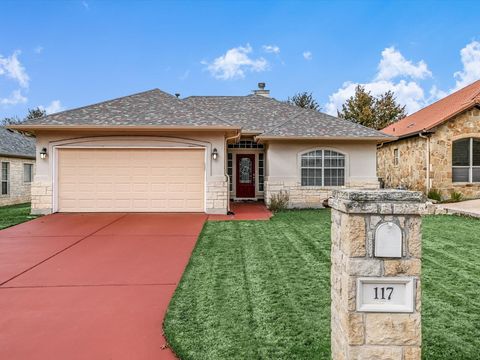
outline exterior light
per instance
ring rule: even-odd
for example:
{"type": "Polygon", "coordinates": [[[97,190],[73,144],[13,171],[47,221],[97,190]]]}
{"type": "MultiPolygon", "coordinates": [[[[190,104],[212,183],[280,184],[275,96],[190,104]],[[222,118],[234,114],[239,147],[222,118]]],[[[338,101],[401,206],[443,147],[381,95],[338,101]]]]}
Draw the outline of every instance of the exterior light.
{"type": "Polygon", "coordinates": [[[40,152],[40,158],[42,159],[46,159],[47,155],[47,150],[44,146],[40,152]]]}
{"type": "Polygon", "coordinates": [[[218,150],[215,148],[214,147],[212,154],[212,156],[213,160],[217,160],[218,154],[218,150]]]}

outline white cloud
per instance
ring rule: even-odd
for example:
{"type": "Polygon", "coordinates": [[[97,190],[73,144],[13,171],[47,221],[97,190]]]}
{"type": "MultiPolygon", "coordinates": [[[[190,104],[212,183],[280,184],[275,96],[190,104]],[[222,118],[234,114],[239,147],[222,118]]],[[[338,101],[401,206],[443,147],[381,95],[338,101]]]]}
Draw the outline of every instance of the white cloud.
{"type": "Polygon", "coordinates": [[[45,110],[47,114],[50,114],[59,112],[63,110],[64,110],[64,108],[61,103],[60,100],[53,100],[49,105],[45,107],[41,105],[39,107],[40,109],[45,110]]]}
{"type": "Polygon", "coordinates": [[[207,65],[206,69],[211,73],[211,75],[217,79],[226,80],[233,79],[244,78],[247,71],[254,72],[258,72],[265,71],[268,67],[268,62],[263,58],[252,59],[249,55],[252,51],[252,47],[248,44],[244,47],[240,46],[235,48],[229,49],[225,54],[218,57],[211,63],[203,61],[202,64],[207,65]]]}
{"type": "Polygon", "coordinates": [[[14,90],[9,97],[5,98],[0,98],[0,104],[3,105],[16,105],[22,103],[26,103],[28,99],[26,97],[22,95],[20,90],[14,90]]]}
{"type": "Polygon", "coordinates": [[[87,10],[89,10],[89,5],[86,1],[82,1],[81,3],[83,7],[87,10]]]}
{"type": "Polygon", "coordinates": [[[264,45],[262,46],[263,50],[267,53],[271,53],[278,54],[280,53],[280,48],[276,45],[264,45]]]}
{"type": "Polygon", "coordinates": [[[0,54],[0,76],[3,75],[14,80],[18,82],[20,86],[24,88],[28,88],[29,82],[29,77],[25,69],[18,59],[18,55],[20,55],[20,51],[16,50],[10,57],[5,57],[0,54]]]}
{"type": "Polygon", "coordinates": [[[42,53],[44,49],[43,46],[39,45],[36,47],[35,47],[34,51],[36,54],[40,54],[42,53]]]}
{"type": "Polygon", "coordinates": [[[375,96],[380,95],[390,90],[394,93],[397,101],[401,104],[406,106],[407,113],[411,113],[416,111],[431,102],[445,96],[445,93],[433,85],[426,97],[425,91],[418,80],[433,76],[431,72],[428,68],[427,64],[422,60],[415,64],[412,61],[405,59],[401,53],[393,47],[389,47],[382,51],[382,57],[377,68],[378,70],[372,82],[358,83],[349,81],[344,83],[341,88],[329,96],[329,101],[325,106],[326,112],[333,115],[337,115],[337,110],[340,109],[347,99],[354,95],[357,85],[362,85],[375,96]]]}
{"type": "Polygon", "coordinates": [[[433,76],[431,72],[428,68],[427,64],[422,60],[415,64],[408,60],[397,50],[393,47],[383,49],[382,54],[382,58],[378,66],[378,72],[376,78],[378,80],[390,80],[399,77],[408,77],[416,79],[422,79],[433,76]]]}
{"type": "Polygon", "coordinates": [[[309,61],[313,59],[313,55],[312,52],[308,51],[304,51],[303,54],[302,54],[305,60],[309,61]]]}
{"type": "Polygon", "coordinates": [[[476,41],[472,41],[472,42],[468,44],[460,50],[461,59],[463,66],[463,70],[454,73],[454,77],[456,81],[456,87],[451,91],[455,91],[470,84],[471,83],[479,79],[480,79],[480,42],[476,41]]]}
{"type": "Polygon", "coordinates": [[[181,80],[185,80],[189,77],[190,73],[190,70],[186,70],[179,78],[181,80]]]}

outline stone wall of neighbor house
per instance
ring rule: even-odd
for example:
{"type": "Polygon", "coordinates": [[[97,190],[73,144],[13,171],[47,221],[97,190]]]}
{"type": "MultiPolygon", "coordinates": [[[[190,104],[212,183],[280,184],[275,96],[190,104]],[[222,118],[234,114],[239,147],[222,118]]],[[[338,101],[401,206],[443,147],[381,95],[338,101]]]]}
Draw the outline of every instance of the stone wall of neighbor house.
{"type": "Polygon", "coordinates": [[[480,197],[480,183],[471,184],[463,183],[452,183],[452,142],[459,139],[464,138],[475,137],[480,138],[480,109],[471,109],[455,117],[449,121],[437,127],[434,134],[431,139],[431,149],[430,153],[431,169],[431,184],[432,188],[439,189],[444,197],[449,198],[452,191],[456,191],[462,193],[465,197],[474,198],[480,197]]]}
{"type": "MultiPolygon", "coordinates": [[[[35,160],[29,159],[16,158],[8,157],[0,157],[0,162],[7,162],[11,165],[9,166],[10,170],[10,190],[8,195],[0,195],[0,206],[4,206],[9,205],[30,202],[31,196],[31,183],[27,182],[28,183],[24,182],[24,173],[23,164],[33,164],[33,171],[35,175],[35,160]]],[[[1,167],[0,170],[1,173],[1,167]]]]}
{"type": "Polygon", "coordinates": [[[386,188],[403,188],[425,192],[426,188],[426,140],[417,136],[390,143],[386,143],[377,150],[377,174],[384,182],[386,188]],[[394,159],[394,151],[396,148],[399,152],[399,163],[395,166],[394,159]]]}
{"type": "MultiPolygon", "coordinates": [[[[480,110],[475,108],[460,114],[435,128],[430,140],[430,188],[439,190],[444,198],[449,198],[452,191],[461,192],[465,197],[474,198],[480,197],[480,183],[452,183],[452,145],[453,141],[463,138],[476,137],[480,138],[480,110]]],[[[427,186],[426,157],[427,141],[417,136],[401,140],[385,145],[378,150],[377,156],[378,176],[384,179],[386,187],[394,188],[399,186],[403,186],[410,190],[426,191],[427,186]],[[394,165],[394,148],[399,148],[400,154],[399,166],[394,165]]]]}
{"type": "MultiPolygon", "coordinates": [[[[323,202],[332,196],[333,191],[339,188],[334,188],[311,186],[302,186],[300,182],[296,181],[280,181],[265,181],[265,195],[266,203],[268,204],[272,196],[281,192],[288,194],[289,200],[289,208],[323,208],[323,202]]],[[[376,189],[380,186],[378,182],[373,182],[365,181],[363,182],[358,182],[347,185],[346,187],[360,189],[376,189]]]]}

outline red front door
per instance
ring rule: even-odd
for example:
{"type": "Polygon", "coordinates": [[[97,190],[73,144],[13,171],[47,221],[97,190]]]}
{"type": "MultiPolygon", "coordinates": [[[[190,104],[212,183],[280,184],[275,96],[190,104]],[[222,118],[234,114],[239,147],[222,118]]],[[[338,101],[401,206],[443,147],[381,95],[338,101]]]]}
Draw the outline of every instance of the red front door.
{"type": "Polygon", "coordinates": [[[237,154],[236,157],[237,166],[236,167],[236,197],[241,198],[255,198],[255,154],[237,154]]]}

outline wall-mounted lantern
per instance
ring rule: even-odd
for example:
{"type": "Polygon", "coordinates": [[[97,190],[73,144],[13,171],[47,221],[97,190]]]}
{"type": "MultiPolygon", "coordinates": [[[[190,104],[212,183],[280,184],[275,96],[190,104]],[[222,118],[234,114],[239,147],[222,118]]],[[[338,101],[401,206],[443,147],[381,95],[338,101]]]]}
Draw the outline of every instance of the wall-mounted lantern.
{"type": "Polygon", "coordinates": [[[218,154],[218,150],[215,148],[214,147],[212,154],[212,156],[213,160],[217,160],[218,154]]]}
{"type": "Polygon", "coordinates": [[[47,155],[47,150],[44,146],[40,152],[40,158],[42,159],[46,159],[47,155]]]}

